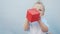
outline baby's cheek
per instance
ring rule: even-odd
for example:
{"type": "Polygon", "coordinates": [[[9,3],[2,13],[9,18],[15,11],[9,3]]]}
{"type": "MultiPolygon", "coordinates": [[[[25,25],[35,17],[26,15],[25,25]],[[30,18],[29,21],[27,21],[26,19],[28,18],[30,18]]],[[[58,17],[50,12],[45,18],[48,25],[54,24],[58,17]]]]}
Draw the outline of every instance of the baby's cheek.
{"type": "Polygon", "coordinates": [[[40,12],[40,16],[44,15],[44,14],[41,10],[40,12]]]}

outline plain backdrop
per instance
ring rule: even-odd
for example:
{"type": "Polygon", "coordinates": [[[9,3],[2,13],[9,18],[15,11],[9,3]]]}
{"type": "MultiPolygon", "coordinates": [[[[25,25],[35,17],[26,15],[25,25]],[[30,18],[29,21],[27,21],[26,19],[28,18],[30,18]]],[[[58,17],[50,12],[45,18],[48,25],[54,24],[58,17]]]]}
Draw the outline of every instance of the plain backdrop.
{"type": "MultiPolygon", "coordinates": [[[[25,19],[25,17],[27,9],[31,8],[34,4],[34,3],[38,1],[39,0],[0,0],[0,34],[26,34],[28,33],[23,30],[23,26],[25,19]]],[[[46,10],[45,11],[45,16],[47,20],[49,27],[49,32],[52,32],[52,34],[60,34],[60,0],[41,0],[41,3],[42,1],[44,5],[46,10]]]]}

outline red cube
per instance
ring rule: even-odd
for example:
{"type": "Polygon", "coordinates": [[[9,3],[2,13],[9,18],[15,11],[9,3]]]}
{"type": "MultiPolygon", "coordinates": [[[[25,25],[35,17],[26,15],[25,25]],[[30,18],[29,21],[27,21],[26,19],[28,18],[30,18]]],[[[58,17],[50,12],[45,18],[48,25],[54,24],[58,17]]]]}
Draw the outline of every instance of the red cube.
{"type": "Polygon", "coordinates": [[[33,8],[34,9],[28,9],[27,12],[27,16],[26,16],[28,20],[28,21],[32,22],[40,20],[40,15],[39,11],[33,8]]]}

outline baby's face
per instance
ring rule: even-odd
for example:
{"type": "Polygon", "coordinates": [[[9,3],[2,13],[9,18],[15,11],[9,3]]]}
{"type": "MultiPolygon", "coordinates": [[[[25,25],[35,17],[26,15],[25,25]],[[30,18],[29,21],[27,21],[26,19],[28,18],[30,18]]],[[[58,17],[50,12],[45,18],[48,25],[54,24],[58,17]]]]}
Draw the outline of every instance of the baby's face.
{"type": "Polygon", "coordinates": [[[40,12],[40,16],[43,16],[44,14],[44,8],[42,4],[38,4],[34,5],[34,7],[35,8],[40,12]]]}

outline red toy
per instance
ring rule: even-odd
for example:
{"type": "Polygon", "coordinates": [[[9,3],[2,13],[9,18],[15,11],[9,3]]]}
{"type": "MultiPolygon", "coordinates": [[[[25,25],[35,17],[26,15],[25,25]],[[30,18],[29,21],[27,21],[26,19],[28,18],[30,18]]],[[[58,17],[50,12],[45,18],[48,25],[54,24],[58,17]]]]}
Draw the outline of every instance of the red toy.
{"type": "Polygon", "coordinates": [[[27,12],[27,16],[26,16],[28,20],[28,21],[32,22],[40,20],[40,15],[39,11],[33,8],[34,9],[28,9],[27,12]]]}

